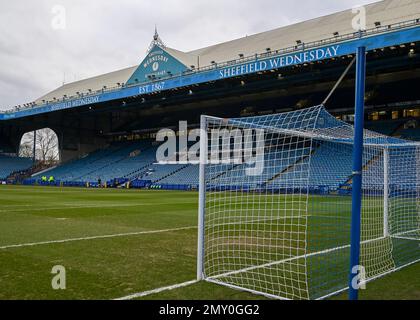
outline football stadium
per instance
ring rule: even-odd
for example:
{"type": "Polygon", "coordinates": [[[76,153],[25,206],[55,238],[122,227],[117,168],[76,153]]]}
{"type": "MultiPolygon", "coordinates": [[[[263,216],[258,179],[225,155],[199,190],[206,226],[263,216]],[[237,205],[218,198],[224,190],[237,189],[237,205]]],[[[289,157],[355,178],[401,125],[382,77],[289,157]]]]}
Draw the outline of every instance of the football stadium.
{"type": "Polygon", "coordinates": [[[147,53],[136,66],[63,85],[33,101],[0,112],[0,300],[62,299],[252,300],[257,299],[311,300],[316,299],[348,299],[348,293],[370,300],[420,300],[420,0],[382,0],[355,10],[348,10],[187,52],[168,47],[156,29],[147,53]],[[36,155],[36,133],[46,128],[53,132],[57,143],[57,160],[40,162],[36,155]],[[27,133],[33,134],[33,156],[22,156],[22,140],[27,133]],[[355,289],[351,284],[350,274],[358,275],[355,289]]]}

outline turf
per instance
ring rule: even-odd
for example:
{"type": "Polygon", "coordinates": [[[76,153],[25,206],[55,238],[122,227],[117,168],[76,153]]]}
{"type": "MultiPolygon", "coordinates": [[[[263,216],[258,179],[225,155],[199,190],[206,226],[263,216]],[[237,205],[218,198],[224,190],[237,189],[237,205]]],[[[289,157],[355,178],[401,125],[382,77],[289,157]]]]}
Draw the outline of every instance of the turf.
{"type": "MultiPolygon", "coordinates": [[[[197,194],[185,192],[119,190],[0,186],[0,299],[111,299],[195,279],[196,270],[197,208],[197,194]],[[51,270],[54,265],[63,265],[67,272],[67,290],[54,291],[51,286],[52,275],[51,270]],[[97,237],[118,234],[122,236],[29,246],[11,247],[17,245],[76,238],[97,237]],[[182,228],[189,228],[155,233],[146,233],[151,231],[182,228]],[[146,232],[142,234],[121,235],[120,234],[146,232]]],[[[401,271],[369,283],[366,291],[362,292],[361,299],[420,299],[420,265],[416,264],[401,271]]],[[[205,282],[201,282],[190,286],[149,296],[146,299],[260,299],[261,297],[205,282]]],[[[338,299],[346,297],[342,294],[338,299]]]]}

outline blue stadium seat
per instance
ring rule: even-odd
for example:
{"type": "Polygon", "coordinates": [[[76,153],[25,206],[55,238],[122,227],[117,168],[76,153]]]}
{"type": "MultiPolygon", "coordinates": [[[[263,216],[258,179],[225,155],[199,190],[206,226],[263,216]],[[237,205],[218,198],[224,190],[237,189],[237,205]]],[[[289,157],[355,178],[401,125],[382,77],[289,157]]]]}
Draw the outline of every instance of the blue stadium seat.
{"type": "Polygon", "coordinates": [[[4,180],[12,174],[12,173],[29,169],[32,165],[32,159],[29,158],[13,157],[2,155],[0,155],[0,180],[4,180]]]}
{"type": "Polygon", "coordinates": [[[104,183],[116,178],[129,178],[139,170],[153,163],[155,156],[156,148],[152,146],[152,142],[148,139],[147,141],[115,143],[109,147],[92,153],[83,158],[64,164],[48,172],[48,175],[54,176],[56,180],[68,182],[97,182],[100,178],[104,183]]]}

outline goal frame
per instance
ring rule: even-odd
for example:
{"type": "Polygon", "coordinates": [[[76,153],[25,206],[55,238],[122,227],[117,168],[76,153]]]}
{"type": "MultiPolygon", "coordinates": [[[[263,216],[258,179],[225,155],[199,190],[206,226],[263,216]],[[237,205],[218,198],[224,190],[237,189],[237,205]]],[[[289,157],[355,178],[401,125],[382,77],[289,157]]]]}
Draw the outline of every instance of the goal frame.
{"type": "MultiPolygon", "coordinates": [[[[200,159],[199,207],[198,224],[197,271],[197,280],[203,280],[235,289],[271,298],[288,300],[290,299],[286,298],[232,284],[221,281],[219,281],[220,275],[208,277],[206,277],[204,268],[206,225],[206,200],[207,186],[206,167],[210,164],[208,156],[210,156],[209,135],[210,124],[219,123],[223,126],[226,122],[226,126],[229,121],[221,118],[206,116],[201,116],[200,147],[208,152],[200,152],[200,159]]],[[[418,147],[420,145],[415,143],[401,144],[402,145],[394,144],[388,145],[385,143],[381,145],[366,143],[365,148],[374,148],[380,151],[381,156],[378,162],[375,170],[379,170],[383,176],[383,194],[379,195],[382,198],[380,208],[383,212],[383,217],[381,217],[382,230],[380,234],[375,238],[360,241],[359,245],[368,243],[388,238],[399,237],[394,233],[390,235],[389,225],[390,195],[391,190],[390,183],[390,153],[392,149],[395,154],[395,150],[406,147],[410,148],[414,146],[418,147]]],[[[350,248],[350,243],[340,247],[331,247],[327,250],[305,253],[304,257],[306,258],[330,252],[340,251],[344,248],[350,248]]],[[[417,260],[401,266],[397,266],[389,271],[367,279],[364,283],[366,283],[402,269],[409,265],[416,263],[417,260]]],[[[343,286],[342,288],[316,299],[324,299],[348,290],[349,286],[343,286]]],[[[232,274],[243,272],[243,268],[236,271],[228,272],[232,274]]],[[[337,142],[338,145],[343,144],[349,146],[349,144],[337,142]]],[[[273,265],[279,263],[279,261],[273,261],[273,265]]],[[[250,269],[263,266],[252,266],[250,269]]]]}
{"type": "MultiPolygon", "coordinates": [[[[199,184],[198,236],[197,249],[197,281],[202,280],[238,290],[243,291],[273,299],[289,300],[291,299],[283,297],[225,282],[218,280],[218,276],[214,277],[206,277],[204,268],[205,246],[206,201],[207,184],[206,177],[206,167],[209,163],[209,123],[218,122],[223,123],[228,121],[221,118],[202,115],[200,122],[201,129],[200,132],[200,149],[208,152],[200,152],[199,177],[200,177],[199,184]]],[[[377,238],[365,241],[360,241],[359,245],[395,236],[389,234],[389,215],[390,189],[389,185],[390,165],[390,151],[394,148],[406,147],[411,147],[411,144],[405,145],[388,145],[384,144],[378,148],[383,151],[380,160],[383,164],[382,172],[384,185],[382,199],[383,209],[382,226],[383,224],[381,235],[377,238]]],[[[370,278],[358,284],[361,285],[382,277],[388,274],[395,272],[420,261],[420,259],[408,263],[401,266],[397,266],[391,270],[370,278]]],[[[322,300],[349,290],[348,285],[342,288],[321,297],[315,299],[322,300]]],[[[349,244],[342,247],[335,247],[325,250],[327,252],[333,252],[352,246],[349,244]]],[[[312,253],[305,253],[304,258],[322,254],[324,252],[316,252],[312,253]]],[[[371,144],[366,144],[365,147],[369,148],[371,144]]],[[[238,273],[244,271],[238,269],[238,273]]],[[[273,264],[279,263],[276,260],[273,264]]]]}

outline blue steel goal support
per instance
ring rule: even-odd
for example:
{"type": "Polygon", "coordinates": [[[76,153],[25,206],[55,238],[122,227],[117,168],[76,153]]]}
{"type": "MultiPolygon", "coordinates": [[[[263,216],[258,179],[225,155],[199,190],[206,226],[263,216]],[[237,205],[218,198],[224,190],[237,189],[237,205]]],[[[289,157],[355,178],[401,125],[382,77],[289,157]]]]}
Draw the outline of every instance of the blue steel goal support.
{"type": "Polygon", "coordinates": [[[360,263],[360,250],[361,228],[362,193],[362,172],[364,116],[365,81],[366,73],[366,47],[361,46],[357,49],[356,82],[355,107],[354,143],[353,156],[353,175],[352,198],[351,240],[350,264],[349,283],[349,300],[357,300],[359,291],[358,285],[355,279],[360,271],[359,267],[360,263]]]}

